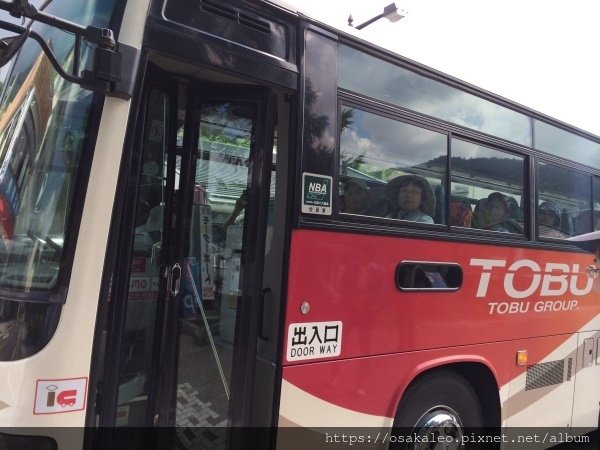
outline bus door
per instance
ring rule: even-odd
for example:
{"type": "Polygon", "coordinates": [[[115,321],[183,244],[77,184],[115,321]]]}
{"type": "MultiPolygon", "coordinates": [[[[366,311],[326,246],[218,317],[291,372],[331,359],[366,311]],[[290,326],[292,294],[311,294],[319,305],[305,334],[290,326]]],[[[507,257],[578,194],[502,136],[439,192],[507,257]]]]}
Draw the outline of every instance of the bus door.
{"type": "MultiPolygon", "coordinates": [[[[264,339],[263,312],[273,290],[263,282],[265,254],[271,247],[273,233],[274,175],[275,96],[270,89],[250,85],[202,83],[190,79],[177,82],[175,91],[148,83],[144,93],[145,110],[140,116],[142,158],[139,167],[134,250],[131,257],[128,291],[119,347],[118,387],[112,409],[101,423],[118,427],[168,427],[180,448],[242,448],[244,437],[240,431],[256,424],[256,405],[267,404],[264,421],[257,423],[265,428],[271,425],[272,399],[256,398],[273,394],[275,364],[262,364],[256,353],[264,339]],[[266,366],[271,367],[268,375],[254,376],[266,366]]],[[[147,447],[166,448],[164,442],[147,442],[152,433],[141,437],[147,447]]],[[[119,439],[125,447],[132,444],[133,436],[124,431],[119,439]]]]}
{"type": "Polygon", "coordinates": [[[198,84],[190,86],[180,165],[180,199],[176,208],[175,247],[176,258],[172,260],[169,295],[176,304],[165,322],[165,334],[177,337],[168,346],[163,363],[170,368],[157,409],[161,424],[177,424],[179,445],[193,445],[198,442],[210,443],[218,448],[236,447],[236,438],[228,430],[244,430],[252,423],[253,396],[257,350],[264,302],[268,289],[263,288],[263,272],[267,229],[270,225],[269,214],[271,202],[271,171],[273,155],[274,109],[270,91],[264,88],[233,85],[198,84]]]}

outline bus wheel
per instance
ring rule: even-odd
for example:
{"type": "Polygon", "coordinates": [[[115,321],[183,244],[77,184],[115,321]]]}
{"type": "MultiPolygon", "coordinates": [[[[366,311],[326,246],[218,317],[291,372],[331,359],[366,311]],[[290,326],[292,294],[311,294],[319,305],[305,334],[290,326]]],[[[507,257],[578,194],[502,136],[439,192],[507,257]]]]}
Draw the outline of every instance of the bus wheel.
{"type": "Polygon", "coordinates": [[[472,436],[472,431],[481,431],[484,425],[484,421],[480,403],[470,383],[464,377],[448,369],[425,375],[408,388],[400,403],[394,422],[394,428],[392,434],[395,440],[390,440],[392,449],[417,448],[438,448],[433,442],[437,443],[448,449],[464,449],[468,437],[472,436]],[[466,431],[466,427],[480,430],[466,431]],[[429,442],[430,446],[423,447],[424,442],[429,442]]]}

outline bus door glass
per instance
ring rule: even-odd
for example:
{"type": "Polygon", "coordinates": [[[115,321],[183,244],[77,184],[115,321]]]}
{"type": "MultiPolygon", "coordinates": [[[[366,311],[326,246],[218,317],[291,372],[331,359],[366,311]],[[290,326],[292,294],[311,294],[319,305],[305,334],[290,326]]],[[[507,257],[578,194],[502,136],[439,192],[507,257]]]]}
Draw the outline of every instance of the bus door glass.
{"type": "Polygon", "coordinates": [[[249,401],[255,388],[254,375],[263,297],[263,270],[269,211],[274,199],[271,171],[273,165],[274,111],[271,92],[265,88],[231,85],[210,85],[185,82],[179,84],[177,97],[161,89],[147,89],[146,108],[141,141],[142,152],[135,219],[135,237],[131,260],[127,302],[121,344],[118,396],[114,420],[117,426],[177,426],[179,441],[210,428],[214,448],[237,447],[228,429],[249,424],[253,403],[249,401]],[[178,99],[185,99],[186,105],[179,104],[175,113],[172,104],[178,99]]]}
{"type": "Polygon", "coordinates": [[[268,91],[258,88],[211,85],[200,85],[190,91],[181,163],[182,219],[178,224],[176,234],[184,240],[177,244],[182,253],[180,287],[167,329],[178,329],[178,338],[174,344],[178,358],[174,362],[174,396],[162,403],[175,405],[175,425],[184,432],[178,434],[179,441],[209,440],[217,448],[233,445],[227,431],[230,426],[248,426],[251,406],[248,399],[252,392],[262,295],[262,282],[268,207],[271,194],[271,164],[273,156],[273,123],[268,91]],[[206,428],[213,430],[207,439],[206,428]]]}
{"type": "MultiPolygon", "coordinates": [[[[143,115],[137,127],[142,131],[134,146],[142,152],[140,166],[131,169],[137,195],[130,210],[127,206],[125,214],[133,214],[134,237],[129,260],[129,275],[125,299],[116,302],[123,305],[116,313],[113,322],[122,328],[119,343],[108,343],[109,348],[113,346],[118,349],[117,361],[112,363],[118,365],[118,380],[116,408],[105,414],[106,425],[144,427],[154,423],[153,405],[154,391],[153,386],[160,381],[159,361],[160,353],[160,324],[168,301],[164,271],[171,263],[172,233],[166,232],[172,228],[176,194],[179,180],[175,175],[178,161],[177,150],[177,140],[175,135],[177,111],[177,88],[171,78],[154,68],[149,70],[142,100],[143,115]]],[[[109,359],[115,352],[109,352],[109,359]]]]}

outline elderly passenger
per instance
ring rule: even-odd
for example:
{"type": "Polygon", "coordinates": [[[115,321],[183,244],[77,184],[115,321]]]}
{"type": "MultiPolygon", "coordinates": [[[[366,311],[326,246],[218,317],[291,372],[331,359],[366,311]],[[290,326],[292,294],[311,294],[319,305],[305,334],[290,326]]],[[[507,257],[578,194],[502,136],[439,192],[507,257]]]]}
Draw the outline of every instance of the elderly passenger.
{"type": "Polygon", "coordinates": [[[386,187],[386,197],[392,208],[392,212],[387,217],[403,220],[434,224],[433,217],[435,208],[435,197],[432,188],[425,178],[417,175],[410,174],[397,177],[389,181],[386,187]]]}

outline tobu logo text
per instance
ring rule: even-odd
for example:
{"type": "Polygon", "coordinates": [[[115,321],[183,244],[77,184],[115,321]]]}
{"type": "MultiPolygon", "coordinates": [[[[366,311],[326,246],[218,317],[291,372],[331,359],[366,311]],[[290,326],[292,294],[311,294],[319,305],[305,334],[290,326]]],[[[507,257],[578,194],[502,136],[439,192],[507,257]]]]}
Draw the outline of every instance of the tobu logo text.
{"type": "MultiPolygon", "coordinates": [[[[568,265],[563,263],[546,263],[543,269],[539,264],[531,260],[519,260],[512,263],[505,271],[503,286],[505,292],[510,298],[521,299],[537,294],[541,297],[550,296],[560,296],[566,294],[581,296],[588,294],[593,288],[593,279],[587,278],[582,281],[580,275],[579,264],[568,265]],[[515,286],[515,278],[519,279],[518,286],[515,286]]],[[[477,298],[486,297],[492,273],[507,266],[507,260],[481,259],[474,258],[470,260],[470,265],[482,268],[476,295],[477,298]]]]}

